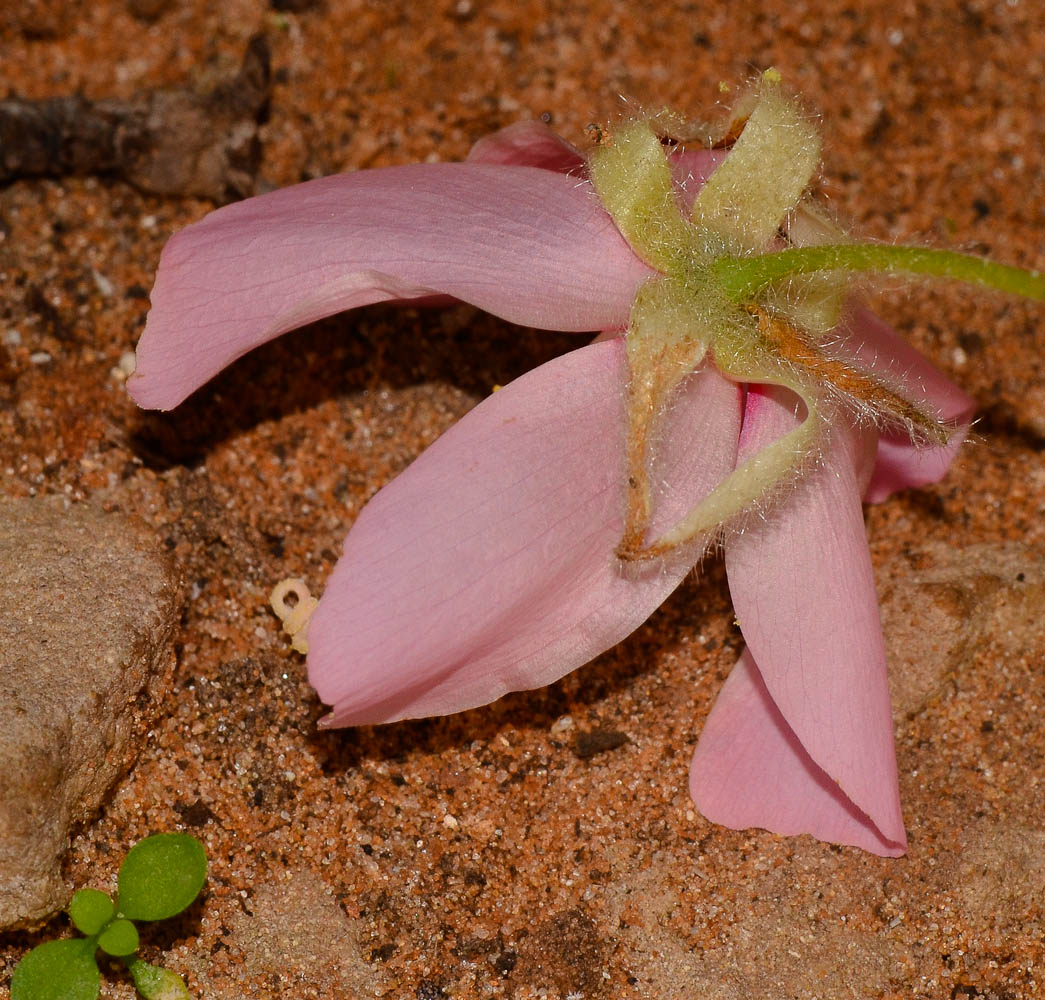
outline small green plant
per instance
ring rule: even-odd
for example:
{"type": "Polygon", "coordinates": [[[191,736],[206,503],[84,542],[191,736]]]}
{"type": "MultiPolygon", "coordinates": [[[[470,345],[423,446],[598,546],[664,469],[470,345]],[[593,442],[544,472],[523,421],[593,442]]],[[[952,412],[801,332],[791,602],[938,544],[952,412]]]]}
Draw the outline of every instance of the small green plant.
{"type": "Polygon", "coordinates": [[[33,949],[17,964],[11,983],[11,1000],[96,1000],[101,985],[96,955],[97,949],[124,962],[139,992],[149,1000],[189,1000],[189,993],[182,978],[168,969],[151,965],[136,957],[140,937],[133,921],[155,921],[177,915],[197,898],[206,877],[207,859],[201,843],[189,834],[167,833],[151,836],[139,842],[129,852],[120,869],[116,902],[105,892],[86,888],[75,892],[68,909],[71,921],[86,937],[47,942],[33,949]]]}

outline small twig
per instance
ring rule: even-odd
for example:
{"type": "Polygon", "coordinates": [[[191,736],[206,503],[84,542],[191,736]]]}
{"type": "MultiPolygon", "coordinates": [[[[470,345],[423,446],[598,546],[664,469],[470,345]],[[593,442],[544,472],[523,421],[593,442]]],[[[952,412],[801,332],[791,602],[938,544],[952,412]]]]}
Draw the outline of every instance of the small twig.
{"type": "Polygon", "coordinates": [[[37,100],[10,99],[0,102],[0,185],[25,177],[103,174],[118,177],[146,192],[169,195],[200,196],[224,203],[253,194],[261,153],[256,129],[266,116],[271,86],[270,55],[266,38],[259,34],[250,41],[240,71],[204,95],[185,89],[150,92],[129,101],[108,100],[92,101],[78,95],[37,100]]]}

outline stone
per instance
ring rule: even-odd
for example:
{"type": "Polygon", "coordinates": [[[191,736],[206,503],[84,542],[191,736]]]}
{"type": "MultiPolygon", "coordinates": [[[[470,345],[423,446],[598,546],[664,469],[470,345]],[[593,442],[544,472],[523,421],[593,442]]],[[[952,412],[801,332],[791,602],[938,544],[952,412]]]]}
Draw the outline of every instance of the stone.
{"type": "Polygon", "coordinates": [[[74,504],[62,496],[0,501],[0,733],[0,929],[29,926],[44,921],[66,904],[71,892],[61,878],[61,863],[74,829],[95,814],[109,789],[131,766],[154,705],[167,692],[173,672],[173,634],[180,610],[180,590],[171,564],[147,528],[123,514],[107,512],[92,504],[74,504]]]}

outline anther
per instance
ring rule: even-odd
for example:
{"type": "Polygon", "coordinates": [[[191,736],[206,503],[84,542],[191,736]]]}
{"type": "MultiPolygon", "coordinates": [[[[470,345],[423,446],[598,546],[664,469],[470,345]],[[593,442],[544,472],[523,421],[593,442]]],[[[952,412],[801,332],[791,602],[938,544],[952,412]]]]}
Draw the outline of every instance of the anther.
{"type": "Polygon", "coordinates": [[[270,605],[283,624],[283,629],[292,639],[291,645],[294,650],[307,654],[308,646],[305,630],[313,612],[318,605],[318,600],[312,596],[305,582],[299,578],[290,578],[281,581],[274,587],[270,595],[270,605]]]}

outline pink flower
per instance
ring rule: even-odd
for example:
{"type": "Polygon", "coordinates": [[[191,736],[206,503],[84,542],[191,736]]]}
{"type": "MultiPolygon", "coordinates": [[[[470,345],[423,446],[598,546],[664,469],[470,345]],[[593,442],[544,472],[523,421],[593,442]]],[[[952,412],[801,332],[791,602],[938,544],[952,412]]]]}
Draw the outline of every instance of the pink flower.
{"type": "MultiPolygon", "coordinates": [[[[644,622],[693,567],[703,549],[680,544],[654,562],[623,564],[617,554],[626,527],[629,362],[622,337],[592,342],[532,371],[487,398],[374,497],[353,526],[308,630],[309,679],[332,710],[324,725],[358,725],[456,712],[555,681],[620,641],[644,622]]],[[[355,306],[384,301],[463,300],[518,324],[565,331],[623,331],[639,288],[655,273],[630,247],[591,188],[582,156],[541,125],[523,123],[481,141],[466,163],[406,166],[328,177],[220,209],[171,239],[163,254],[130,393],[144,407],[169,408],[250,349],[290,329],[355,306]]],[[[907,848],[900,807],[883,641],[860,503],[939,479],[958,444],[916,448],[902,430],[885,435],[829,402],[831,430],[812,469],[772,505],[739,522],[722,543],[735,610],[747,644],[704,726],[691,769],[691,794],[705,817],[733,828],[759,826],[784,834],[806,833],[893,857],[907,848]]],[[[659,422],[650,474],[654,500],[647,538],[662,536],[748,457],[799,424],[798,398],[787,389],[729,379],[707,360],[681,381],[659,422]]],[[[838,351],[945,422],[965,421],[972,403],[878,319],[853,308],[837,333],[838,351]]],[[[709,150],[672,159],[679,199],[688,202],[727,153],[709,150]]]]}

